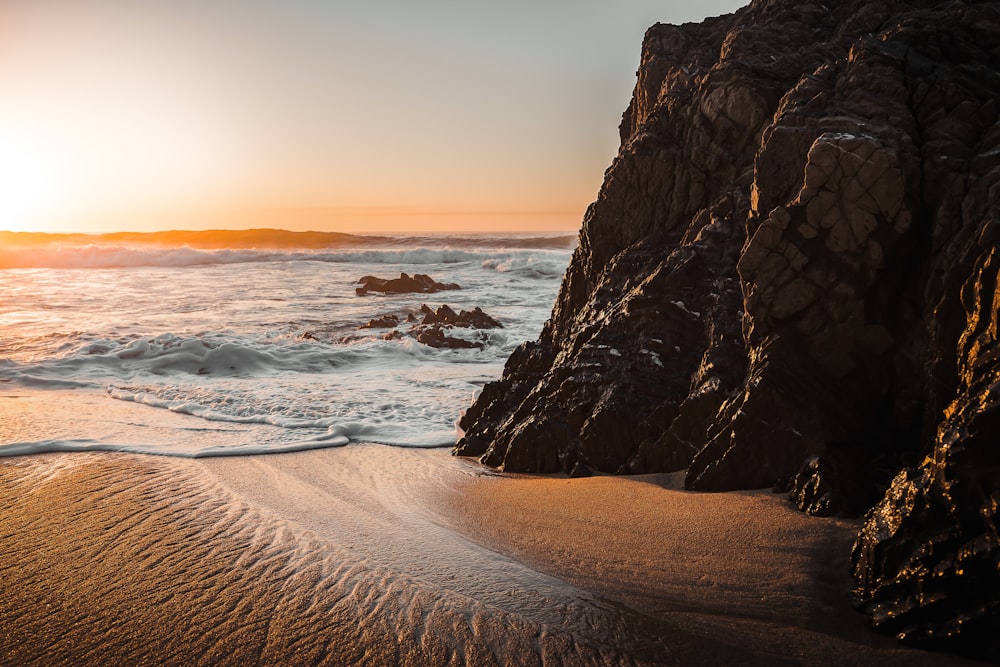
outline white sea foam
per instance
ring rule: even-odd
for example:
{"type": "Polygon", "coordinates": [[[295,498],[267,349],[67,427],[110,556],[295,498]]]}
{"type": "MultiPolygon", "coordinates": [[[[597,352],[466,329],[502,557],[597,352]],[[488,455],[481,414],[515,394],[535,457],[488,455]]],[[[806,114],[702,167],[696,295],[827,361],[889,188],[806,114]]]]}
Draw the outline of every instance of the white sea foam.
{"type": "MultiPolygon", "coordinates": [[[[564,256],[568,237],[521,239],[514,249],[501,245],[503,240],[489,237],[471,238],[445,237],[433,245],[412,245],[407,238],[388,244],[383,237],[372,243],[375,247],[361,247],[346,249],[203,249],[199,248],[93,244],[31,247],[0,248],[0,269],[39,268],[76,268],[187,267],[256,263],[311,261],[327,263],[432,265],[471,262],[493,262],[498,254],[500,264],[522,261],[525,254],[564,256]]],[[[427,244],[427,237],[415,240],[427,244]]],[[[548,263],[545,269],[552,269],[552,264],[548,263]]]]}
{"type": "Polygon", "coordinates": [[[503,273],[512,272],[521,274],[530,277],[545,278],[560,277],[566,269],[565,257],[560,253],[551,253],[547,255],[535,254],[530,256],[516,255],[505,257],[493,257],[482,261],[483,268],[490,269],[503,273]]]}
{"type": "Polygon", "coordinates": [[[0,457],[18,456],[51,453],[107,451],[192,458],[200,458],[285,453],[340,446],[346,445],[350,440],[345,435],[329,438],[318,438],[302,441],[267,445],[241,444],[230,446],[209,446],[192,451],[188,449],[164,447],[160,445],[113,443],[96,440],[83,439],[67,440],[45,440],[34,442],[0,444],[0,457]]]}
{"type": "MultiPolygon", "coordinates": [[[[569,252],[564,239],[448,239],[420,238],[421,248],[400,240],[380,239],[381,246],[330,250],[196,250],[188,248],[83,247],[38,256],[71,268],[0,269],[0,390],[29,391],[40,406],[30,428],[23,419],[8,421],[20,427],[0,431],[0,455],[31,452],[107,449],[189,456],[288,451],[360,441],[415,447],[442,446],[455,442],[457,418],[483,384],[499,375],[507,355],[522,341],[535,338],[549,313],[569,252]],[[358,328],[370,319],[389,312],[404,318],[424,305],[448,304],[457,310],[479,306],[503,324],[502,330],[452,329],[448,335],[485,344],[483,349],[434,349],[407,337],[384,341],[386,330],[358,328]],[[439,280],[461,284],[460,290],[437,293],[357,296],[353,288],[361,275],[393,276],[400,272],[426,273],[439,280]],[[88,418],[66,407],[87,399],[88,418]]],[[[395,327],[404,334],[410,325],[395,327]]]]}

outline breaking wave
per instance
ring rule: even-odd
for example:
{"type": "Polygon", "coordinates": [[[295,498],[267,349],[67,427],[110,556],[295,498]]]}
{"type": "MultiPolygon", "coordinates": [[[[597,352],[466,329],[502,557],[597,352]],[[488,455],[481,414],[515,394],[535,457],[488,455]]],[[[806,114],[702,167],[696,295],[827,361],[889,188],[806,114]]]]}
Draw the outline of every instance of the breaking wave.
{"type": "Polygon", "coordinates": [[[504,361],[520,342],[538,335],[571,252],[572,237],[451,236],[351,237],[258,231],[211,236],[174,232],[155,236],[62,237],[12,243],[0,231],[0,266],[25,267],[0,273],[0,455],[104,449],[184,456],[210,456],[291,451],[360,441],[411,448],[451,445],[457,437],[456,420],[483,385],[500,374],[504,361]],[[444,335],[477,343],[469,349],[433,348],[415,338],[422,310],[443,304],[460,311],[479,307],[502,324],[502,329],[443,328],[444,335]],[[356,294],[359,275],[393,276],[402,272],[427,274],[462,287],[442,294],[356,294]],[[370,328],[367,323],[391,316],[398,326],[370,328]]]}
{"type": "Polygon", "coordinates": [[[277,247],[273,244],[247,248],[245,244],[233,243],[234,247],[200,247],[196,245],[177,245],[169,246],[138,241],[127,243],[103,241],[101,236],[90,238],[88,242],[81,242],[74,236],[72,242],[62,241],[57,234],[48,242],[34,242],[30,245],[9,244],[0,249],[0,269],[46,268],[84,269],[143,267],[189,267],[270,262],[297,262],[304,261],[336,263],[393,264],[454,264],[468,262],[496,261],[501,264],[525,251],[565,251],[571,249],[576,240],[575,236],[524,237],[463,236],[431,237],[354,237],[350,247],[293,247],[286,240],[277,247]]]}

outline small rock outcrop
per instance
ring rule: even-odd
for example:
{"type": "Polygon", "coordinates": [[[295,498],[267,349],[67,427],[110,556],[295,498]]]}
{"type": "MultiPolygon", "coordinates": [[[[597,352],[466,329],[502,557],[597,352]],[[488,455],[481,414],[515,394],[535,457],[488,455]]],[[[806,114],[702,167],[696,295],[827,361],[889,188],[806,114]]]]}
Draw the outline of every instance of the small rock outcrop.
{"type": "Polygon", "coordinates": [[[489,338],[481,333],[473,340],[449,335],[453,328],[472,329],[480,330],[502,328],[502,324],[478,307],[470,311],[462,310],[456,314],[454,309],[444,303],[435,310],[423,304],[417,313],[409,313],[404,320],[397,314],[386,314],[373,319],[359,328],[363,329],[391,328],[395,329],[385,335],[386,341],[410,337],[426,345],[439,348],[475,348],[482,349],[489,338]],[[404,331],[394,328],[404,322],[412,325],[404,331]]]}
{"type": "Polygon", "coordinates": [[[400,317],[394,314],[385,314],[372,319],[359,328],[366,329],[395,328],[400,322],[400,317]]]}
{"type": "Polygon", "coordinates": [[[361,285],[356,288],[356,295],[364,296],[371,292],[377,292],[387,294],[414,293],[431,293],[448,290],[457,290],[461,287],[454,283],[439,283],[426,274],[416,274],[412,276],[402,272],[398,278],[392,279],[379,278],[374,276],[364,276],[357,281],[361,285]]]}
{"type": "Polygon", "coordinates": [[[756,0],[739,12],[696,24],[654,26],[646,33],[635,91],[620,126],[622,144],[588,213],[551,317],[538,339],[515,350],[498,381],[487,385],[459,423],[466,433],[454,451],[509,471],[638,473],[687,469],[686,487],[705,492],[770,486],[789,491],[801,509],[823,515],[868,513],[853,558],[859,601],[878,627],[911,640],[961,648],[997,647],[1000,634],[1000,442],[998,249],[1000,229],[1000,8],[996,2],[756,0]]]}
{"type": "Polygon", "coordinates": [[[478,306],[469,311],[461,310],[458,314],[450,307],[445,304],[434,311],[425,304],[421,306],[420,312],[423,316],[420,326],[441,325],[465,328],[487,329],[502,328],[502,324],[487,314],[478,306]]]}

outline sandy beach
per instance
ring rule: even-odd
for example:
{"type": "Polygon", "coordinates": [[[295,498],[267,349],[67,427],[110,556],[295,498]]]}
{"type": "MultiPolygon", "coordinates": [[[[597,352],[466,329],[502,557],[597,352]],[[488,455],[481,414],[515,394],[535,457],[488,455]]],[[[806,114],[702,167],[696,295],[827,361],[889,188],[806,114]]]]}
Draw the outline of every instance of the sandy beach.
{"type": "Polygon", "coordinates": [[[783,498],[764,491],[706,495],[680,491],[678,475],[578,479],[501,475],[447,452],[352,444],[344,448],[268,456],[191,460],[117,453],[53,454],[0,460],[0,663],[7,665],[95,664],[482,665],[505,664],[962,664],[955,658],[912,650],[872,633],[849,604],[846,562],[855,522],[810,518],[793,511],[783,498]]]}

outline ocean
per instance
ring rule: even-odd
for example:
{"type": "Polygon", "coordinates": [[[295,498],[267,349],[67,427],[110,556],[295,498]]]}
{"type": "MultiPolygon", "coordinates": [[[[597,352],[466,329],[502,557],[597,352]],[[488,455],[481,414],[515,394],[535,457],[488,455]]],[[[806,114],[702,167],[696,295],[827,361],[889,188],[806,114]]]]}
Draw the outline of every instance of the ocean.
{"type": "Polygon", "coordinates": [[[253,239],[230,235],[233,247],[199,248],[73,237],[0,250],[0,456],[53,452],[104,450],[187,457],[263,454],[338,446],[357,441],[403,447],[441,447],[455,443],[456,422],[483,384],[499,376],[506,358],[521,342],[536,338],[550,312],[576,238],[568,235],[535,236],[457,235],[355,237],[334,247],[294,247],[297,236],[290,234],[271,247],[248,248],[253,239]],[[421,305],[435,309],[445,303],[456,311],[479,308],[502,324],[502,328],[445,328],[445,334],[480,345],[469,349],[436,348],[415,340],[407,315],[422,318],[421,305]],[[457,283],[461,289],[428,293],[356,295],[357,280],[367,275],[393,279],[401,274],[425,274],[442,283],[457,283]],[[389,314],[402,322],[390,328],[361,328],[370,320],[389,314]]]}

